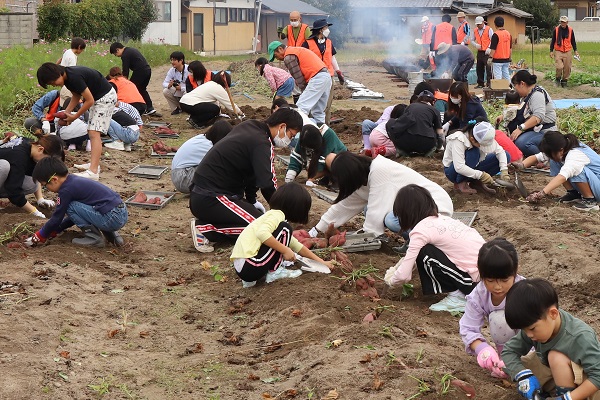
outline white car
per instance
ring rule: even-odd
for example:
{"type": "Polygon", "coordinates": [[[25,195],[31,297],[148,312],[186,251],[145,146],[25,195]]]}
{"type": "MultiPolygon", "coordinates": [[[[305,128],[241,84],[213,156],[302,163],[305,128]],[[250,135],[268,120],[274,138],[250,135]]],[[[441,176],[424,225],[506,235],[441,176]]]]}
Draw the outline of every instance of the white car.
{"type": "Polygon", "coordinates": [[[583,22],[596,21],[600,21],[600,17],[584,17],[582,20],[583,22]]]}

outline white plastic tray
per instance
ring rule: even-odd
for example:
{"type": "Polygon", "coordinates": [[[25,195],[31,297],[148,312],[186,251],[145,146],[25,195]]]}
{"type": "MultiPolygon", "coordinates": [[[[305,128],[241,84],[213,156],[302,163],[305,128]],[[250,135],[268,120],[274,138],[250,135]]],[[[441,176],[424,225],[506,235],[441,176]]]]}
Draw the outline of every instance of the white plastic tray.
{"type": "Polygon", "coordinates": [[[377,240],[373,233],[367,233],[360,231],[354,232],[347,232],[346,237],[346,241],[342,248],[347,252],[360,252],[365,251],[376,250],[381,249],[382,243],[378,238],[377,240]]]}
{"type": "Polygon", "coordinates": [[[136,176],[141,177],[152,179],[160,179],[163,173],[167,171],[168,167],[161,166],[145,165],[139,165],[128,171],[128,173],[136,176]]]}
{"type": "Polygon", "coordinates": [[[126,205],[132,206],[141,207],[149,209],[161,209],[174,197],[175,193],[173,192],[146,191],[140,191],[147,195],[147,199],[158,197],[162,200],[160,204],[154,204],[134,202],[133,199],[135,195],[132,196],[125,201],[126,205]]]}
{"type": "Polygon", "coordinates": [[[467,226],[471,226],[475,219],[477,215],[477,212],[454,212],[452,216],[452,218],[458,220],[462,222],[467,226]]]}

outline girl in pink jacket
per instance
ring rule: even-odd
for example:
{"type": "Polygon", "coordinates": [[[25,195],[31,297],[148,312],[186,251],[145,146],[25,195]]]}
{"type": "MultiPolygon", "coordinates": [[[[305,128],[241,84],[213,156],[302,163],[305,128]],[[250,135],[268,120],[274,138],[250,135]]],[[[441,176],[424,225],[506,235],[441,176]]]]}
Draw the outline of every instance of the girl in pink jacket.
{"type": "Polygon", "coordinates": [[[263,76],[267,81],[274,95],[273,99],[290,97],[295,86],[295,82],[290,73],[280,68],[274,67],[269,64],[266,58],[262,57],[255,61],[255,66],[261,76],[263,76]]]}

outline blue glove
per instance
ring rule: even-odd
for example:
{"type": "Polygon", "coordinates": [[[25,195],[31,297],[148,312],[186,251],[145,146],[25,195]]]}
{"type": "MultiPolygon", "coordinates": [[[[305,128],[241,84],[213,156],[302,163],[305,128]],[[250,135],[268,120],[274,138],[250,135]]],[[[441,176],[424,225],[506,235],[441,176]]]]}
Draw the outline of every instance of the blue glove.
{"type": "Polygon", "coordinates": [[[541,386],[538,379],[535,376],[530,369],[526,369],[519,372],[515,377],[517,384],[517,388],[521,396],[529,400],[533,400],[535,394],[541,390],[541,386]]]}

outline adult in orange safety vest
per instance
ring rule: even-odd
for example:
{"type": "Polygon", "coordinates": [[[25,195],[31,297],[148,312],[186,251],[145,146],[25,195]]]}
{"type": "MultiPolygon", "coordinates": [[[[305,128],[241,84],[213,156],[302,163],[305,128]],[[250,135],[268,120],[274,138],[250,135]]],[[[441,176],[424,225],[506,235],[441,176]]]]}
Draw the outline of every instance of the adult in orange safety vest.
{"type": "Polygon", "coordinates": [[[457,31],[457,40],[458,44],[468,45],[470,43],[471,35],[471,31],[470,26],[467,21],[465,13],[461,11],[457,13],[457,17],[459,24],[457,31]]]}
{"type": "Polygon", "coordinates": [[[442,22],[433,27],[431,40],[430,47],[430,56],[434,58],[437,51],[440,43],[457,44],[457,32],[455,27],[450,24],[451,18],[447,13],[442,16],[442,22]]]}
{"type": "Polygon", "coordinates": [[[290,24],[283,28],[278,28],[278,33],[281,40],[288,38],[287,45],[288,46],[300,47],[311,35],[311,31],[307,24],[302,23],[302,19],[300,13],[297,11],[292,11],[290,14],[290,24]]]}
{"type": "Polygon", "coordinates": [[[492,36],[490,47],[490,56],[492,64],[494,79],[503,79],[510,80],[509,65],[511,60],[512,44],[512,36],[504,27],[504,17],[498,16],[494,19],[494,23],[497,29],[492,36]]]}
{"type": "Polygon", "coordinates": [[[486,86],[489,87],[492,74],[491,65],[488,65],[488,59],[491,52],[490,46],[492,37],[494,32],[485,22],[483,16],[477,16],[475,20],[475,28],[473,31],[473,39],[472,44],[477,49],[476,62],[477,84],[476,88],[482,88],[486,86]]]}
{"type": "Polygon", "coordinates": [[[574,52],[576,57],[579,57],[574,33],[572,28],[568,24],[568,16],[561,16],[559,20],[560,24],[553,31],[550,47],[550,57],[553,57],[555,61],[556,76],[555,77],[555,85],[558,86],[566,87],[571,73],[572,61],[572,49],[574,52]]]}

